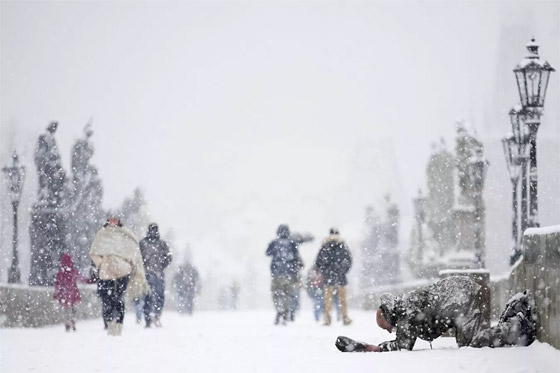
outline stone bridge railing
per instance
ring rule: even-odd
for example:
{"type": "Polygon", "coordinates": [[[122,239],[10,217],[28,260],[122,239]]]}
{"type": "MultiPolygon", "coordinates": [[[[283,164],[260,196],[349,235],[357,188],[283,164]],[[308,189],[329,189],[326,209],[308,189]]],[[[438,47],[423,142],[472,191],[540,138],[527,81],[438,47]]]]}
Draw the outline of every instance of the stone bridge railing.
{"type": "MultiPolygon", "coordinates": [[[[42,287],[22,285],[6,284],[0,284],[0,327],[40,327],[57,324],[63,322],[62,309],[58,301],[53,298],[54,287],[42,287]]],[[[83,319],[101,317],[101,305],[97,295],[95,285],[79,286],[82,301],[76,305],[76,319],[83,319]]]]}
{"type": "Polygon", "coordinates": [[[527,289],[533,293],[535,300],[535,306],[537,313],[537,337],[540,341],[549,343],[560,350],[560,226],[532,228],[526,230],[523,237],[524,255],[513,268],[509,280],[510,295],[527,289]]]}

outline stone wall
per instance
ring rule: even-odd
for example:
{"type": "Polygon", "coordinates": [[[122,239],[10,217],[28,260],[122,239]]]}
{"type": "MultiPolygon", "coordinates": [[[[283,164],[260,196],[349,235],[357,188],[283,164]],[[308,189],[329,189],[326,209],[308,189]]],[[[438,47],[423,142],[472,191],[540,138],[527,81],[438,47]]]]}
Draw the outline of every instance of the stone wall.
{"type": "MultiPolygon", "coordinates": [[[[53,298],[54,287],[44,287],[8,284],[0,284],[0,327],[40,327],[58,324],[63,322],[63,311],[58,301],[53,298]]],[[[76,319],[84,319],[101,317],[101,304],[97,295],[95,285],[79,286],[82,301],[76,305],[76,319]]]]}
{"type": "Polygon", "coordinates": [[[537,337],[540,341],[548,343],[560,350],[560,226],[532,228],[526,230],[523,239],[524,254],[512,268],[508,276],[490,281],[490,285],[492,297],[492,319],[497,320],[500,316],[509,298],[516,293],[528,290],[534,295],[537,318],[537,337]]]}
{"type": "Polygon", "coordinates": [[[523,240],[524,254],[511,273],[509,284],[512,293],[520,292],[526,289],[533,293],[535,300],[535,306],[537,313],[537,337],[540,341],[548,343],[555,347],[560,349],[560,232],[560,225],[555,227],[533,228],[525,230],[523,240]]]}

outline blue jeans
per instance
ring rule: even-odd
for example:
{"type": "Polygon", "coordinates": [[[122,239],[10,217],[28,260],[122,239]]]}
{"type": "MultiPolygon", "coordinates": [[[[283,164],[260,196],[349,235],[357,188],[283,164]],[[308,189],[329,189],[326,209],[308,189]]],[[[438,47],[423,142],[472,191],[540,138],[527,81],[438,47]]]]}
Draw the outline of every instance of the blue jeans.
{"type": "Polygon", "coordinates": [[[144,298],[135,298],[134,301],[135,310],[136,318],[137,322],[140,323],[142,318],[143,312],[144,302],[144,298]]]}
{"type": "Polygon", "coordinates": [[[146,323],[149,324],[151,323],[151,315],[153,314],[157,320],[161,315],[164,304],[164,300],[165,282],[163,274],[146,274],[146,278],[149,285],[151,291],[150,294],[146,295],[144,301],[144,315],[146,323]]]}
{"type": "Polygon", "coordinates": [[[314,316],[316,321],[319,321],[324,311],[324,300],[323,296],[316,296],[314,297],[313,298],[313,302],[314,316]]]}

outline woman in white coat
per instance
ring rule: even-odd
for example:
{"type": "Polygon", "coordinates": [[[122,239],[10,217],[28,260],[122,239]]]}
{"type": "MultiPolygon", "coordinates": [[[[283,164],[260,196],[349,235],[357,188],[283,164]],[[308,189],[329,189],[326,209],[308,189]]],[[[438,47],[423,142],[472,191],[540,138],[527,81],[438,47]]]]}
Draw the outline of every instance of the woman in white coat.
{"type": "Polygon", "coordinates": [[[92,244],[89,254],[97,270],[98,283],[98,293],[101,298],[104,323],[109,335],[121,335],[124,317],[125,303],[124,297],[125,293],[129,299],[137,298],[149,291],[146,279],[138,241],[132,232],[122,226],[122,224],[118,218],[109,218],[102,228],[98,231],[92,244]]]}

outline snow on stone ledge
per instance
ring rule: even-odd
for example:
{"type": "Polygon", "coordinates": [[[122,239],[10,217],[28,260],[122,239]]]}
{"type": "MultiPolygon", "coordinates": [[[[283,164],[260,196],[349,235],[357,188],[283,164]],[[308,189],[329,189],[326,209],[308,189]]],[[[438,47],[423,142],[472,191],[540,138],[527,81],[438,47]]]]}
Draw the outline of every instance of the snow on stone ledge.
{"type": "Polygon", "coordinates": [[[484,269],[446,269],[444,270],[440,270],[439,273],[440,276],[444,275],[457,274],[488,274],[490,270],[484,269]]]}
{"type": "Polygon", "coordinates": [[[553,225],[555,226],[551,226],[536,228],[529,228],[525,230],[524,234],[525,236],[534,235],[545,235],[549,234],[560,233],[560,225],[553,225]]]}

